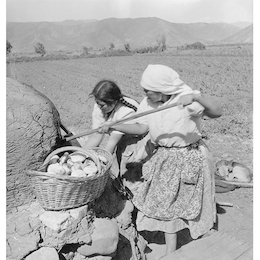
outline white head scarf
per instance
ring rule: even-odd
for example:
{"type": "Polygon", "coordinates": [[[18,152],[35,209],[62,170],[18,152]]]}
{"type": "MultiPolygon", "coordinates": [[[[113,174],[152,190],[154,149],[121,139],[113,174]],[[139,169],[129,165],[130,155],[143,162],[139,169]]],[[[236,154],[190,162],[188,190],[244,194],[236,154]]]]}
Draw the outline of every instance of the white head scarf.
{"type": "Polygon", "coordinates": [[[140,84],[144,89],[156,92],[159,92],[166,95],[181,94],[186,94],[193,93],[193,90],[180,79],[178,73],[169,67],[162,65],[157,64],[155,65],[148,65],[144,72],[143,73],[140,84]]]}

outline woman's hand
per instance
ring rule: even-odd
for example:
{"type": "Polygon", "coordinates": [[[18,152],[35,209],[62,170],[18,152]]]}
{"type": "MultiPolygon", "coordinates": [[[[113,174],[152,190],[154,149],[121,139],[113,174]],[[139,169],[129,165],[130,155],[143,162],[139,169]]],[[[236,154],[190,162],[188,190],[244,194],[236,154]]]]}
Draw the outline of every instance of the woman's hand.
{"type": "Polygon", "coordinates": [[[192,94],[189,94],[181,96],[180,97],[177,102],[178,107],[181,109],[183,109],[185,105],[186,106],[189,105],[195,101],[195,96],[200,95],[198,94],[190,93],[192,94]]]}
{"type": "Polygon", "coordinates": [[[107,122],[106,121],[103,125],[98,128],[98,133],[102,134],[107,133],[109,133],[113,130],[110,128],[110,124],[107,122]]]}

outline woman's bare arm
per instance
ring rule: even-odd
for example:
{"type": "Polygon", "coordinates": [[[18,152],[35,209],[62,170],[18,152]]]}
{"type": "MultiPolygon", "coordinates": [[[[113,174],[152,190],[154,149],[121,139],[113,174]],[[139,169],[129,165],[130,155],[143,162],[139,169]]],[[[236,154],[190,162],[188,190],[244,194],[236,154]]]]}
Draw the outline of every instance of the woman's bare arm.
{"type": "Polygon", "coordinates": [[[196,95],[195,93],[193,100],[198,102],[199,103],[205,108],[204,113],[207,116],[211,118],[217,118],[221,116],[222,116],[223,112],[222,107],[219,102],[215,102],[217,101],[210,97],[205,97],[200,95],[196,95]]]}
{"type": "Polygon", "coordinates": [[[190,104],[195,101],[196,102],[200,103],[204,108],[205,109],[204,112],[205,115],[211,118],[216,118],[222,116],[222,112],[223,113],[221,104],[209,96],[203,96],[199,94],[195,94],[191,93],[193,94],[189,94],[181,96],[177,102],[178,106],[181,108],[190,104]]]}

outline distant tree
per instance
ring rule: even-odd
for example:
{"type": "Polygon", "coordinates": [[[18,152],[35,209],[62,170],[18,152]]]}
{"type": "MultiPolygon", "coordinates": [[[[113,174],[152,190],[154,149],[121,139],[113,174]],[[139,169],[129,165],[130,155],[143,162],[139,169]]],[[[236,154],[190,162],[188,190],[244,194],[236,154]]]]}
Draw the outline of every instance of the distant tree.
{"type": "Polygon", "coordinates": [[[126,51],[130,52],[130,47],[129,43],[128,43],[124,44],[124,46],[126,51]]]}
{"type": "Polygon", "coordinates": [[[7,39],[6,41],[6,54],[12,53],[11,52],[12,47],[13,48],[11,44],[7,39]]]}
{"type": "Polygon", "coordinates": [[[85,46],[82,46],[82,48],[85,54],[88,54],[89,50],[89,48],[85,46]]]}
{"type": "Polygon", "coordinates": [[[157,43],[158,45],[158,49],[162,51],[164,51],[166,48],[166,38],[164,34],[158,34],[156,38],[157,43]]]}
{"type": "Polygon", "coordinates": [[[42,43],[38,42],[34,47],[35,48],[35,52],[39,54],[41,54],[41,56],[44,56],[46,53],[44,45],[42,43]]]}
{"type": "Polygon", "coordinates": [[[111,50],[113,50],[115,46],[114,43],[110,43],[109,48],[111,50]]]}

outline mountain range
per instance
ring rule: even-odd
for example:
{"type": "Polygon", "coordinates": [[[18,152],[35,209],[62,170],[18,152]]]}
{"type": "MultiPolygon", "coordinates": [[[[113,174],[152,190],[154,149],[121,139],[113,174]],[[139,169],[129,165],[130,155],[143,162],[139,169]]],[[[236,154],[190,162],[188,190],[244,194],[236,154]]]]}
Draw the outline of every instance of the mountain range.
{"type": "Polygon", "coordinates": [[[245,22],[239,22],[231,24],[225,23],[173,23],[154,17],[148,18],[125,18],[121,19],[117,18],[110,18],[102,20],[68,20],[60,22],[28,22],[24,23],[12,22],[7,22],[6,27],[6,39],[10,42],[13,47],[12,52],[34,52],[34,46],[37,42],[41,42],[47,51],[69,51],[82,50],[83,45],[89,48],[100,49],[108,48],[112,42],[116,48],[124,49],[124,45],[128,43],[131,49],[153,46],[157,45],[157,37],[163,35],[166,41],[166,46],[173,47],[196,42],[200,42],[204,44],[250,43],[253,43],[253,24],[245,22]]]}

